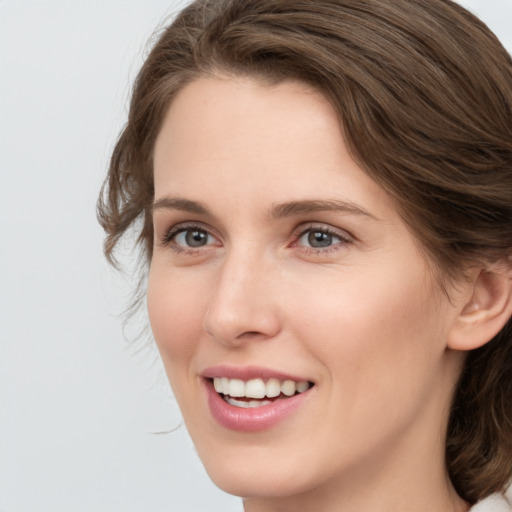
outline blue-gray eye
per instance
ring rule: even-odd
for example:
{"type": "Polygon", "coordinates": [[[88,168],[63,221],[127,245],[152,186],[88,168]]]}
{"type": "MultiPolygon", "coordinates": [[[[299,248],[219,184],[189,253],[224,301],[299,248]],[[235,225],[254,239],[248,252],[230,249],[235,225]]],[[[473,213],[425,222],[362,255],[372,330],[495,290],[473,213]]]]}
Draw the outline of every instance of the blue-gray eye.
{"type": "Polygon", "coordinates": [[[340,243],[341,239],[337,236],[329,232],[317,229],[311,229],[306,232],[300,237],[299,241],[300,245],[309,246],[313,248],[325,248],[340,243]]]}
{"type": "Polygon", "coordinates": [[[176,243],[177,244],[184,247],[195,248],[206,246],[209,243],[211,243],[211,237],[206,231],[199,229],[186,229],[176,234],[174,238],[176,243]]]}

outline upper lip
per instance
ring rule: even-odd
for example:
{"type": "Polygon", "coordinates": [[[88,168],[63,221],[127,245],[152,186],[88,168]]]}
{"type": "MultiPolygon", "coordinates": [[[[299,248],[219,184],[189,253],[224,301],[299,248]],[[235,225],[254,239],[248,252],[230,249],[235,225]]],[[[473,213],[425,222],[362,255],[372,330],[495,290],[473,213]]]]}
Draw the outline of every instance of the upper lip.
{"type": "Polygon", "coordinates": [[[311,379],[264,367],[252,366],[236,367],[228,365],[219,365],[204,369],[200,374],[201,377],[211,379],[217,377],[225,377],[233,379],[238,379],[246,381],[259,378],[264,379],[269,379],[273,378],[284,381],[285,380],[290,380],[298,382],[303,381],[309,381],[311,379]]]}

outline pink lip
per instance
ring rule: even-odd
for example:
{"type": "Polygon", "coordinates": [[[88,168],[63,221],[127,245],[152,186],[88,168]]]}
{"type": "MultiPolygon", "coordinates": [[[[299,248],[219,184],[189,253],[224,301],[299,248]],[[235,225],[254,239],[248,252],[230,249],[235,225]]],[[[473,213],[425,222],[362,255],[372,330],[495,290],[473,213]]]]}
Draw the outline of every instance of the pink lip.
{"type": "Polygon", "coordinates": [[[222,426],[228,429],[243,432],[254,432],[269,429],[286,419],[301,406],[310,394],[311,389],[305,392],[286,398],[279,398],[267,405],[255,408],[242,408],[230,405],[215,391],[211,378],[218,377],[238,378],[244,380],[249,380],[253,378],[261,378],[265,379],[274,378],[281,380],[293,380],[297,381],[306,380],[271,370],[252,367],[241,368],[225,367],[216,367],[205,370],[202,374],[204,386],[210,411],[214,419],[222,426]]]}

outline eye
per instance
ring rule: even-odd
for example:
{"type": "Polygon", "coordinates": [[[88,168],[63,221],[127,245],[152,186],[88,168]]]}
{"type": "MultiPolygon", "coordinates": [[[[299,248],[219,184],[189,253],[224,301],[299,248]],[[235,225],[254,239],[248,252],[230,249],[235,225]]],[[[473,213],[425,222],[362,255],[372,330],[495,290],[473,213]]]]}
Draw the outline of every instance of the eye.
{"type": "Polygon", "coordinates": [[[211,245],[218,244],[217,239],[205,229],[202,227],[193,225],[189,226],[178,225],[170,229],[165,235],[162,240],[162,245],[166,246],[169,245],[173,247],[176,251],[200,249],[211,245]]]}
{"type": "Polygon", "coordinates": [[[174,239],[177,244],[184,247],[194,248],[206,246],[210,242],[212,238],[205,230],[199,229],[186,229],[179,232],[174,236],[174,239]]]}
{"type": "Polygon", "coordinates": [[[325,231],[316,229],[317,230],[310,230],[302,235],[299,240],[299,244],[304,245],[308,245],[313,248],[321,248],[330,247],[331,245],[339,243],[341,240],[335,235],[325,231]]]}
{"type": "Polygon", "coordinates": [[[347,235],[335,232],[327,227],[310,226],[305,229],[302,229],[297,236],[297,240],[295,245],[301,247],[306,250],[326,251],[338,249],[351,242],[351,238],[347,235]]]}

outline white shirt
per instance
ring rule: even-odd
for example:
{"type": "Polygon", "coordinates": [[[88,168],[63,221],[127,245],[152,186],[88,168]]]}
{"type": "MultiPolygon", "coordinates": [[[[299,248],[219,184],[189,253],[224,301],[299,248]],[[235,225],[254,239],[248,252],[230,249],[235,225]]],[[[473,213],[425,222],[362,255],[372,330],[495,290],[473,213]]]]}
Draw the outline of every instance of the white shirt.
{"type": "Polygon", "coordinates": [[[470,512],[512,512],[512,484],[504,494],[494,494],[486,498],[473,506],[470,510],[470,512]]]}

